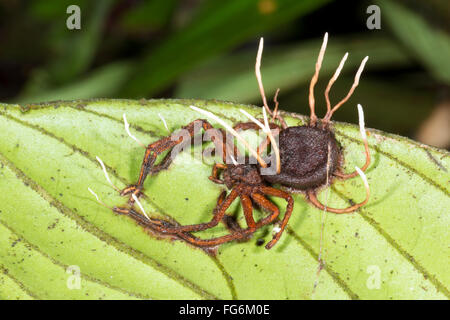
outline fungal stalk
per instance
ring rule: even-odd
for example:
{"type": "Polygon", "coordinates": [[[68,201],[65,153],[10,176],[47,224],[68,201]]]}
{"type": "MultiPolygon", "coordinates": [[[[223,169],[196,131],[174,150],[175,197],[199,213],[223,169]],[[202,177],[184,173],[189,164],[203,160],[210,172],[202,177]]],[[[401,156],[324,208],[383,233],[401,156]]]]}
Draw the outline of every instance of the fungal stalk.
{"type": "Polygon", "coordinates": [[[116,191],[120,192],[120,189],[114,185],[110,179],[105,166],[102,160],[97,156],[96,155],[96,160],[100,163],[101,167],[106,179],[109,183],[116,191]]]}
{"type": "Polygon", "coordinates": [[[323,41],[318,57],[315,67],[315,72],[312,78],[310,83],[309,94],[309,103],[311,115],[310,117],[311,125],[315,125],[317,121],[317,117],[315,113],[315,108],[314,87],[318,80],[319,72],[321,68],[328,40],[328,33],[326,32],[324,36],[323,41]]]}
{"type": "Polygon", "coordinates": [[[146,148],[146,147],[138,138],[131,134],[130,130],[130,126],[127,120],[125,113],[124,112],[123,117],[125,128],[126,131],[129,136],[138,143],[141,147],[146,148]]]}
{"type": "Polygon", "coordinates": [[[324,122],[327,123],[329,122],[334,112],[341,106],[346,102],[347,102],[353,93],[355,89],[359,84],[360,77],[367,61],[368,60],[368,56],[366,56],[362,61],[357,71],[355,76],[354,81],[349,91],[345,97],[340,101],[329,111],[327,111],[327,113],[323,119],[324,122]]]}
{"type": "Polygon", "coordinates": [[[89,187],[87,188],[90,193],[94,196],[99,204],[109,209],[114,211],[113,208],[109,207],[109,206],[99,199],[98,195],[89,187]]]}
{"type": "Polygon", "coordinates": [[[148,220],[150,220],[149,216],[146,213],[144,209],[137,196],[136,196],[133,192],[132,197],[137,204],[144,215],[148,220]]]}
{"type": "Polygon", "coordinates": [[[276,156],[276,162],[277,174],[279,174],[281,170],[280,152],[277,144],[270,128],[267,117],[266,110],[263,106],[262,111],[264,119],[264,124],[263,124],[243,109],[240,109],[241,114],[242,113],[250,120],[260,127],[263,131],[269,138],[270,140],[276,156]]]}

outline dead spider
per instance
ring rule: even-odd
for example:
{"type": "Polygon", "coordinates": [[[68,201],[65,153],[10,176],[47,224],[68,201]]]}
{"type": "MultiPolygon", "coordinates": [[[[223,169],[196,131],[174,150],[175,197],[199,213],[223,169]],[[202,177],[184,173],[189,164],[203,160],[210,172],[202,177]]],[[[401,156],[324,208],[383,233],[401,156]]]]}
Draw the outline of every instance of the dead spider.
{"type": "MultiPolygon", "coordinates": [[[[162,220],[145,218],[131,207],[136,202],[145,216],[146,214],[138,200],[146,177],[167,168],[172,160],[170,151],[158,165],[154,165],[158,155],[184,142],[181,138],[176,139],[165,137],[147,146],[137,184],[126,187],[120,195],[131,195],[129,202],[131,209],[121,208],[112,208],[115,212],[129,215],[143,225],[162,234],[171,235],[199,247],[213,247],[229,241],[247,239],[259,228],[277,222],[272,239],[265,247],[269,250],[277,243],[287,225],[293,209],[294,203],[292,196],[287,191],[305,193],[307,200],[319,209],[335,213],[351,213],[367,203],[369,196],[369,188],[364,172],[370,164],[370,155],[364,125],[362,107],[358,105],[360,129],[365,149],[366,161],[360,170],[357,166],[354,172],[346,174],[341,171],[342,152],[330,127],[330,121],[333,113],[349,99],[358,84],[361,73],[368,58],[364,59],[356,74],[353,85],[346,96],[332,108],[329,98],[329,91],[338,77],[348,55],[345,54],[325,91],[327,113],[320,122],[315,113],[314,87],[317,82],[329,35],[325,34],[309,89],[310,121],[308,125],[288,127],[278,110],[277,92],[274,99],[275,107],[272,112],[268,106],[263,87],[260,71],[263,42],[261,38],[256,61],[255,71],[263,103],[263,112],[264,124],[241,110],[252,122],[237,123],[233,128],[212,113],[193,106],[191,108],[218,122],[248,148],[252,157],[257,160],[257,164],[250,164],[248,156],[244,164],[237,163],[235,157],[240,156],[239,151],[232,141],[226,141],[224,129],[216,129],[206,120],[198,119],[183,127],[191,138],[196,134],[195,129],[199,125],[211,135],[211,140],[216,144],[216,150],[222,150],[223,163],[217,163],[213,166],[210,180],[218,184],[224,184],[230,193],[223,191],[219,197],[211,222],[182,226],[162,220]],[[325,207],[317,198],[317,191],[329,185],[334,177],[345,180],[359,175],[363,179],[366,190],[366,200],[342,209],[325,207]],[[256,151],[236,132],[240,130],[257,130],[261,129],[267,134],[266,138],[256,151]],[[225,212],[236,198],[239,198],[244,212],[247,228],[242,228],[225,212]],[[211,239],[201,239],[191,234],[217,226],[222,221],[231,232],[227,235],[211,239]],[[271,147],[275,160],[276,174],[263,174],[262,169],[267,167],[267,160],[260,156],[266,150],[271,147]],[[280,210],[267,196],[279,197],[286,200],[287,204],[283,219],[279,222],[280,210]],[[269,213],[269,215],[256,222],[253,216],[253,209],[255,205],[269,213]],[[273,184],[280,184],[286,191],[274,188],[273,184]],[[272,118],[269,124],[266,113],[272,118]],[[279,144],[274,140],[278,134],[279,144]],[[216,139],[217,135],[224,139],[216,139]]],[[[128,124],[124,116],[126,130],[130,136],[141,144],[128,130],[128,124]]]]}

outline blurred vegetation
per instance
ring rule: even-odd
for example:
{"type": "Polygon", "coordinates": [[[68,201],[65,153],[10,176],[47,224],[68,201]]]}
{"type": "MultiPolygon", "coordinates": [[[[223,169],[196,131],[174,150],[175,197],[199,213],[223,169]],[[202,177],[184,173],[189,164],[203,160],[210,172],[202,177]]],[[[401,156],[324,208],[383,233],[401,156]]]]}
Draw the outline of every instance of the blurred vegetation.
{"type": "Polygon", "coordinates": [[[370,57],[359,86],[350,101],[336,115],[335,120],[357,122],[356,102],[366,107],[366,126],[404,135],[444,148],[450,147],[450,68],[449,5],[447,0],[415,1],[400,1],[384,0],[374,1],[288,0],[84,0],[44,0],[22,1],[0,1],[0,99],[5,102],[29,103],[55,100],[108,97],[119,98],[209,98],[261,104],[253,69],[259,37],[264,36],[265,46],[262,64],[262,73],[267,96],[271,97],[279,86],[281,90],[279,99],[282,109],[308,114],[307,99],[308,86],[324,32],[329,31],[329,43],[316,92],[320,115],[325,106],[322,92],[344,53],[349,51],[349,57],[340,78],[332,89],[331,97],[334,102],[346,94],[361,59],[366,55],[370,57]],[[76,3],[81,9],[81,30],[68,30],[66,26],[66,7],[76,3]],[[381,30],[370,30],[366,27],[367,7],[376,3],[381,9],[381,30]]]}

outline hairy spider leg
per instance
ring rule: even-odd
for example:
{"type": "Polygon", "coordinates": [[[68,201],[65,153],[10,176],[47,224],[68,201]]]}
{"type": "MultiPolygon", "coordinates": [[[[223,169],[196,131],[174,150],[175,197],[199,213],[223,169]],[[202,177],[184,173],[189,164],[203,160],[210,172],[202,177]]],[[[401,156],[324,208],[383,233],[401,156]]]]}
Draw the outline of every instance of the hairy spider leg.
{"type": "MultiPolygon", "coordinates": [[[[240,123],[236,124],[233,128],[237,131],[244,130],[242,131],[249,130],[259,130],[260,128],[256,123],[252,122],[243,122],[245,123],[240,123]]],[[[264,150],[266,150],[268,146],[270,143],[270,138],[267,136],[261,143],[258,147],[256,152],[260,155],[262,154],[264,150]]],[[[269,125],[270,129],[275,131],[274,134],[275,135],[279,134],[280,128],[278,125],[273,123],[269,123],[269,125]]]]}
{"type": "Polygon", "coordinates": [[[355,211],[359,208],[363,206],[368,202],[370,195],[370,189],[365,175],[362,170],[357,167],[355,167],[355,168],[357,172],[360,176],[365,186],[366,192],[366,196],[365,200],[361,202],[348,207],[343,209],[325,207],[317,198],[316,191],[312,190],[307,191],[307,195],[310,202],[319,209],[338,214],[349,213],[351,213],[355,211]]]}
{"type": "MultiPolygon", "coordinates": [[[[293,210],[294,202],[293,198],[290,194],[278,189],[271,187],[265,186],[260,189],[262,193],[266,195],[278,197],[283,199],[287,201],[287,204],[283,219],[280,225],[279,230],[274,235],[271,241],[266,244],[265,248],[270,249],[278,242],[283,232],[287,225],[293,210]]],[[[271,223],[276,219],[279,214],[279,209],[271,202],[266,199],[268,201],[257,202],[262,206],[273,212],[271,216],[265,218],[260,221],[261,225],[265,225],[271,223]]],[[[260,228],[259,224],[257,227],[260,228]]]]}
{"type": "MultiPolygon", "coordinates": [[[[224,217],[222,218],[222,222],[228,230],[232,233],[236,232],[240,233],[244,232],[245,229],[241,227],[237,221],[236,221],[232,215],[228,214],[224,214],[224,217]]],[[[217,206],[221,205],[221,203],[225,200],[227,192],[223,191],[218,198],[217,202],[217,206]]],[[[250,235],[249,233],[248,235],[244,236],[243,239],[248,239],[250,235]]]]}
{"type": "Polygon", "coordinates": [[[226,169],[227,167],[225,164],[215,163],[212,169],[212,171],[211,176],[208,177],[210,180],[218,184],[224,184],[224,181],[219,178],[219,169],[226,169]]]}
{"type": "Polygon", "coordinates": [[[204,223],[180,226],[176,226],[168,228],[160,231],[170,234],[174,234],[182,232],[196,232],[205,230],[214,227],[221,221],[225,214],[225,212],[236,198],[241,194],[235,189],[233,189],[223,202],[214,209],[214,215],[211,221],[204,223]]]}
{"type": "Polygon", "coordinates": [[[198,247],[211,247],[219,245],[229,241],[238,240],[246,237],[246,235],[239,233],[235,233],[216,238],[210,239],[201,239],[187,232],[182,232],[174,234],[168,234],[164,231],[168,228],[173,228],[177,226],[170,222],[164,220],[152,218],[149,220],[145,219],[143,215],[131,208],[124,208],[114,207],[112,210],[118,214],[127,215],[134,219],[136,222],[146,228],[148,228],[157,233],[163,235],[181,239],[188,243],[198,247]]]}
{"type": "MultiPolygon", "coordinates": [[[[245,229],[238,226],[231,234],[211,239],[201,239],[189,234],[189,238],[182,238],[186,241],[194,245],[201,247],[215,246],[227,242],[235,240],[246,239],[258,229],[273,222],[278,217],[280,212],[277,206],[267,199],[263,194],[264,193],[286,199],[288,202],[287,210],[284,217],[281,229],[265,247],[269,250],[279,239],[290,217],[293,207],[293,200],[291,196],[283,191],[268,187],[264,187],[259,194],[257,191],[249,196],[242,194],[240,196],[248,228],[245,229]],[[250,197],[255,201],[260,207],[270,212],[270,215],[257,222],[254,221],[252,213],[253,213],[253,206],[250,197]]],[[[229,216],[224,213],[221,219],[229,216]]],[[[221,206],[221,210],[225,207],[221,206]]],[[[223,212],[229,207],[227,206],[223,212]]],[[[183,235],[187,235],[185,231],[183,235]]]]}
{"type": "MultiPolygon", "coordinates": [[[[158,155],[182,143],[190,143],[190,141],[185,142],[182,136],[174,140],[172,136],[167,136],[147,146],[143,162],[141,166],[139,177],[137,183],[122,190],[121,195],[127,195],[133,193],[139,195],[146,178],[150,172],[155,173],[163,169],[165,169],[169,166],[173,159],[171,153],[167,154],[160,164],[157,166],[153,167],[158,155]]],[[[198,119],[181,128],[188,131],[190,137],[192,137],[196,134],[195,129],[200,126],[205,130],[216,130],[225,140],[225,135],[222,129],[216,129],[207,121],[202,119],[198,119]]],[[[212,136],[211,139],[215,144],[217,142],[218,146],[223,149],[223,159],[226,163],[227,148],[227,144],[212,136]]]]}

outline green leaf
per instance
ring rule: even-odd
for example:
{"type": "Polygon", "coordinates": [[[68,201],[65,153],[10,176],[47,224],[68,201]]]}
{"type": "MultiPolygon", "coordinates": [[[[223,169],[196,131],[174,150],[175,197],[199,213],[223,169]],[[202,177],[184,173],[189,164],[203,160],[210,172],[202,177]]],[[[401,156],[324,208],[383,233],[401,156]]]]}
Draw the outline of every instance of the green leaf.
{"type": "MultiPolygon", "coordinates": [[[[214,257],[181,241],[154,238],[128,217],[117,215],[97,203],[86,188],[91,187],[107,205],[113,206],[127,203],[106,181],[95,155],[103,160],[114,184],[121,188],[136,181],[144,151],[124,131],[121,114],[126,113],[134,134],[146,144],[168,134],[159,116],[164,116],[171,132],[200,116],[186,106],[192,104],[205,108],[234,123],[245,119],[238,109],[243,108],[256,116],[261,110],[250,106],[198,100],[81,100],[22,106],[1,104],[0,114],[0,298],[11,299],[16,298],[119,299],[123,298],[182,299],[448,299],[450,278],[447,268],[449,252],[449,177],[450,161],[448,152],[421,145],[408,139],[368,129],[372,161],[367,173],[372,195],[368,204],[354,214],[342,215],[321,212],[310,205],[301,194],[296,194],[294,210],[287,232],[271,251],[257,245],[257,238],[270,239],[272,226],[258,231],[250,241],[224,244],[214,257]],[[67,283],[73,281],[73,275],[66,271],[69,266],[78,266],[81,273],[81,289],[69,289],[67,283]],[[317,274],[320,245],[321,217],[324,218],[323,252],[326,267],[317,274]]],[[[208,221],[222,187],[207,179],[212,166],[184,152],[179,155],[169,169],[146,180],[144,206],[147,213],[156,216],[169,216],[184,224],[208,221]]],[[[347,172],[364,162],[363,148],[357,126],[335,122],[337,139],[343,147],[347,172]]],[[[362,182],[356,178],[345,181],[334,181],[329,193],[328,206],[343,207],[364,197],[362,182]]],[[[289,125],[303,124],[307,118],[293,114],[286,119],[289,125]]],[[[240,206],[237,201],[228,212],[235,212],[240,223],[244,223],[240,206]]],[[[204,233],[208,237],[225,232],[222,226],[204,233]]],[[[321,191],[319,198],[324,202],[327,191],[321,191]]],[[[286,204],[274,199],[281,209],[286,204]]]]}
{"type": "MultiPolygon", "coordinates": [[[[183,78],[176,92],[176,97],[187,98],[197,98],[208,99],[213,98],[228,101],[243,101],[247,103],[260,100],[259,92],[253,66],[256,58],[256,46],[244,52],[235,54],[231,56],[221,57],[198,68],[183,78]]],[[[308,84],[314,71],[314,67],[321,41],[313,40],[301,44],[285,46],[278,48],[268,48],[264,52],[261,70],[264,81],[264,85],[267,96],[272,96],[278,88],[282,88],[282,92],[308,84]]],[[[370,52],[370,64],[366,67],[376,69],[387,66],[402,66],[410,64],[410,60],[400,49],[396,43],[386,37],[347,36],[340,39],[334,39],[329,43],[321,72],[321,78],[327,78],[331,76],[345,53],[349,51],[349,57],[343,71],[353,76],[364,57],[370,52]]]]}
{"type": "Polygon", "coordinates": [[[305,15],[327,3],[330,0],[301,0],[269,1],[271,9],[267,11],[260,8],[262,1],[258,0],[243,1],[239,0],[231,0],[225,1],[215,0],[202,3],[200,7],[187,26],[173,33],[156,48],[152,45],[149,52],[140,62],[135,74],[130,78],[121,94],[128,97],[138,97],[149,96],[170,86],[179,76],[207,59],[234,48],[257,35],[287,24],[297,18],[305,15]]]}
{"type": "Polygon", "coordinates": [[[438,80],[448,84],[450,83],[450,62],[448,58],[450,55],[450,36],[444,30],[440,30],[425,21],[421,16],[409,9],[392,1],[384,0],[377,1],[386,17],[390,27],[394,33],[399,39],[424,65],[433,75],[438,80]]]}

